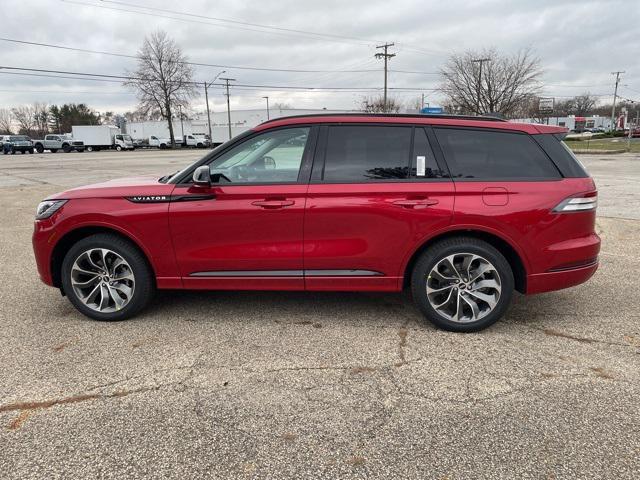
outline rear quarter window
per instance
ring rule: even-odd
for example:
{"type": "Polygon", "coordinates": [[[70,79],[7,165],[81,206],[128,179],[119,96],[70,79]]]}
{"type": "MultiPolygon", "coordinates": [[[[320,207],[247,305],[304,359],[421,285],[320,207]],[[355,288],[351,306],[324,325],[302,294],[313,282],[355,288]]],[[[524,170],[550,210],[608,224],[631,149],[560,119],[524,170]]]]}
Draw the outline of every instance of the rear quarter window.
{"type": "Polygon", "coordinates": [[[561,178],[560,172],[538,144],[528,134],[472,129],[434,128],[435,134],[449,168],[451,175],[454,179],[485,180],[552,180],[561,178]]]}
{"type": "Polygon", "coordinates": [[[564,177],[571,178],[585,178],[590,176],[582,164],[566,144],[562,140],[562,135],[547,134],[533,135],[537,143],[542,147],[558,168],[564,177]]]}

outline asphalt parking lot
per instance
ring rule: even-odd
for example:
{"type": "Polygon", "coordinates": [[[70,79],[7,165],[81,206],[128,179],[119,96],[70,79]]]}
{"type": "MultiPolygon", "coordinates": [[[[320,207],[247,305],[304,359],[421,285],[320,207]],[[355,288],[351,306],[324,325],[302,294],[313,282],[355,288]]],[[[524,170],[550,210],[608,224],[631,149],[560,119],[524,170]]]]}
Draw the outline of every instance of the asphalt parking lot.
{"type": "Polygon", "coordinates": [[[30,242],[35,205],[47,195],[67,187],[139,173],[165,174],[177,170],[204,153],[200,150],[111,152],[0,156],[0,258],[2,286],[0,290],[0,470],[2,478],[375,478],[637,478],[640,471],[640,200],[640,155],[581,156],[598,183],[600,204],[597,229],[603,240],[601,267],[590,283],[571,289],[532,297],[517,296],[505,319],[487,331],[468,335],[442,332],[425,323],[408,298],[396,294],[225,292],[167,292],[159,294],[153,306],[133,320],[113,324],[93,322],[80,315],[58,292],[39,283],[30,242]]]}

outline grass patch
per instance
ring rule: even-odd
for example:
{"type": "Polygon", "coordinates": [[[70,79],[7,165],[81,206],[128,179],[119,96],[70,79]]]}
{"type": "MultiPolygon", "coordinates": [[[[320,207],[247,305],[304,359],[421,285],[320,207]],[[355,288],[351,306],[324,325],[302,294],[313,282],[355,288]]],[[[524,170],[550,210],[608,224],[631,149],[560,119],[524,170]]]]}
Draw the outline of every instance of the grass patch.
{"type": "MultiPolygon", "coordinates": [[[[588,150],[627,150],[627,140],[625,139],[619,138],[617,139],[570,140],[568,138],[565,142],[573,151],[588,150]]],[[[635,153],[640,153],[640,142],[636,139],[632,139],[629,151],[635,153]]]]}

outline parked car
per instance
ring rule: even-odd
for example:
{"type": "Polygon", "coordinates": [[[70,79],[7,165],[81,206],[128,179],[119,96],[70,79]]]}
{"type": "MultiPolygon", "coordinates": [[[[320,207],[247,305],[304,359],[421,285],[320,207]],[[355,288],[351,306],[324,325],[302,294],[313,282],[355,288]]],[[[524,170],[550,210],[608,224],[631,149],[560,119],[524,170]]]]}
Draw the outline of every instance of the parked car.
{"type": "Polygon", "coordinates": [[[594,229],[597,198],[596,184],[562,141],[566,128],[516,123],[481,117],[331,114],[273,119],[244,133],[177,173],[159,178],[114,180],[49,196],[37,208],[33,242],[39,274],[44,283],[61,289],[78,311],[96,320],[121,320],[136,314],[149,302],[155,289],[278,290],[395,292],[409,287],[420,310],[429,321],[444,329],[467,332],[486,328],[504,315],[515,289],[525,295],[555,290],[586,282],[597,269],[600,240],[594,229]]]}
{"type": "Polygon", "coordinates": [[[16,152],[27,153],[34,154],[34,147],[32,142],[28,136],[22,135],[3,135],[2,138],[2,150],[4,154],[13,154],[16,152]]]}
{"type": "Polygon", "coordinates": [[[640,127],[635,127],[637,128],[633,128],[631,132],[631,137],[637,138],[635,137],[640,137],[640,127]]]}
{"type": "Polygon", "coordinates": [[[72,151],[83,152],[85,148],[83,141],[75,140],[71,137],[59,134],[49,134],[42,140],[33,140],[35,150],[39,153],[43,153],[45,149],[55,153],[59,150],[63,150],[66,154],[72,151]]]}

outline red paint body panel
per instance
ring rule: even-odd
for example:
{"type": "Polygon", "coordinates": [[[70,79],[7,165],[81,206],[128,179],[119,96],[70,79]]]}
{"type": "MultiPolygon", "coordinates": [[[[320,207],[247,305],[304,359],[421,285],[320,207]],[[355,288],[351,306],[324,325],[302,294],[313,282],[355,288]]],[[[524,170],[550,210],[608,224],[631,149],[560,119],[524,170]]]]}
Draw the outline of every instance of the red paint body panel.
{"type": "MultiPolygon", "coordinates": [[[[370,270],[398,280],[403,274],[403,259],[414,252],[433,232],[448,228],[453,217],[454,185],[450,180],[444,182],[356,184],[313,184],[309,186],[304,231],[304,269],[313,270],[352,269],[370,270]],[[420,208],[406,208],[393,202],[408,200],[432,200],[438,203],[420,208]]],[[[310,290],[345,289],[398,289],[398,282],[384,281],[377,277],[356,278],[352,277],[347,279],[306,277],[306,288],[310,290]]]]}
{"type": "MultiPolygon", "coordinates": [[[[552,209],[569,196],[596,191],[592,178],[564,178],[557,181],[532,182],[460,181],[409,181],[342,184],[306,183],[275,185],[217,185],[207,188],[160,183],[156,178],[141,177],[100,183],[63,192],[50,198],[70,200],[50,218],[35,222],[33,243],[39,275],[46,284],[53,285],[52,254],[60,239],[82,227],[99,227],[113,229],[136,243],[152,265],[159,288],[217,289],[399,291],[411,257],[428,241],[446,233],[476,231],[494,235],[510,245],[522,261],[526,275],[526,293],[537,293],[568,287],[585,281],[596,271],[600,240],[595,232],[595,212],[554,213],[552,209]],[[213,198],[155,203],[133,203],[125,198],[144,195],[177,198],[198,194],[213,198]],[[302,271],[369,270],[372,275],[301,275],[302,271]],[[196,272],[239,272],[255,272],[246,276],[191,276],[196,272]],[[263,276],[254,274],[266,271],[286,272],[277,276],[263,276]],[[282,202],[281,208],[273,208],[273,202],[282,202]]],[[[258,126],[256,132],[288,125],[334,123],[381,123],[468,126],[524,132],[530,134],[567,132],[565,128],[480,120],[422,117],[335,116],[280,119],[258,126]]]]}
{"type": "MultiPolygon", "coordinates": [[[[263,186],[223,185],[205,189],[177,186],[173,195],[204,194],[215,195],[213,199],[199,201],[171,202],[169,209],[169,223],[181,276],[185,278],[196,272],[223,271],[303,270],[303,259],[302,246],[306,185],[271,185],[263,186]],[[253,203],[266,200],[281,200],[293,203],[281,208],[263,208],[253,203]]],[[[256,278],[244,284],[246,288],[253,289],[263,283],[265,288],[304,289],[304,278],[256,278]]],[[[200,288],[219,288],[225,282],[218,278],[198,278],[195,282],[190,279],[188,285],[196,285],[200,288]]],[[[235,279],[232,285],[244,285],[235,279]]]]}

